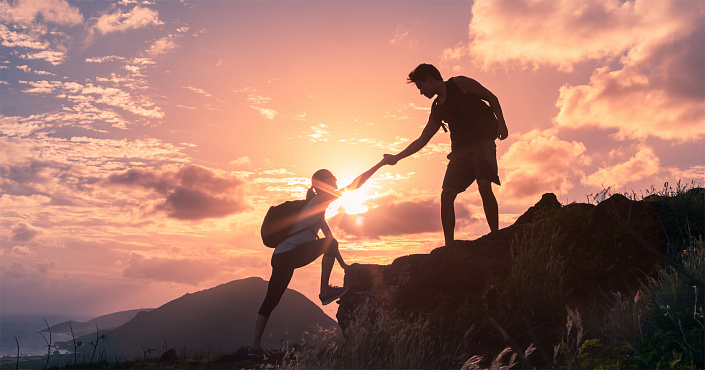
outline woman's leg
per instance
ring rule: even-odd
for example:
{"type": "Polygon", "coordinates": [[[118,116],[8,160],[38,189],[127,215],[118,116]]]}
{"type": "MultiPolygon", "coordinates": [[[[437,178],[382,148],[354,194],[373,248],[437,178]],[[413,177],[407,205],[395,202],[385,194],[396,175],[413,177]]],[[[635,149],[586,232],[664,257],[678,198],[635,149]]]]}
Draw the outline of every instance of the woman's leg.
{"type": "Polygon", "coordinates": [[[274,308],[276,307],[287,288],[293,275],[294,269],[308,265],[315,260],[322,254],[324,255],[323,268],[321,279],[321,293],[325,293],[323,284],[325,281],[325,290],[328,290],[328,282],[336,256],[338,253],[338,242],[333,238],[322,238],[299,245],[292,250],[272,256],[272,275],[269,282],[267,293],[259,311],[257,317],[253,339],[252,348],[258,349],[261,348],[261,339],[269,317],[274,308]]]}
{"type": "Polygon", "coordinates": [[[292,278],[294,269],[280,263],[273,256],[272,261],[272,274],[268,286],[267,293],[258,313],[253,337],[252,348],[261,349],[261,339],[269,317],[274,309],[278,304],[292,278]]]}
{"type": "Polygon", "coordinates": [[[329,280],[336,257],[339,253],[337,240],[333,238],[323,238],[308,242],[298,246],[293,250],[284,254],[292,253],[286,257],[295,264],[296,268],[305,266],[316,260],[323,253],[322,264],[320,294],[325,294],[329,287],[329,280]]]}

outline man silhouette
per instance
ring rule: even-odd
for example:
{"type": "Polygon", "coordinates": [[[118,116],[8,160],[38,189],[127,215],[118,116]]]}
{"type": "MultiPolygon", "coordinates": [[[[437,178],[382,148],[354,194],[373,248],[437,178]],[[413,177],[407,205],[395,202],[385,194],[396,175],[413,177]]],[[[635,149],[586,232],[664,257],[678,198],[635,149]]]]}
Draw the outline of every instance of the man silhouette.
{"type": "Polygon", "coordinates": [[[416,85],[422,95],[430,99],[437,96],[433,102],[428,122],[419,137],[396,155],[385,154],[389,164],[394,165],[400,160],[420,151],[442,127],[444,131],[450,130],[451,144],[451,152],[448,156],[449,161],[443,183],[441,197],[441,217],[446,247],[454,241],[455,216],[454,202],[458,194],[465,191],[476,179],[485,214],[491,232],[498,231],[498,204],[492,189],[492,182],[501,185],[498,174],[495,139],[504,140],[509,134],[498,99],[494,94],[473,79],[463,76],[455,76],[445,82],[437,68],[429,64],[421,64],[408,75],[408,82],[416,85]]]}

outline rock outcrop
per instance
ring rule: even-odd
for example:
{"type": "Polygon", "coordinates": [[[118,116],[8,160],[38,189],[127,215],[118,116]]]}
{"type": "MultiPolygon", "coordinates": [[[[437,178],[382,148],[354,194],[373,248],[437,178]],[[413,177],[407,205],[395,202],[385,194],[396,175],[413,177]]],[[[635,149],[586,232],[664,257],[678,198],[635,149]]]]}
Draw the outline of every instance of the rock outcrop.
{"type": "MultiPolygon", "coordinates": [[[[510,226],[472,241],[457,241],[451,245],[438,248],[429,253],[399,257],[389,265],[357,264],[346,270],[344,284],[351,289],[340,301],[337,319],[343,330],[353,318],[355,310],[370,300],[380,304],[403,318],[420,313],[432,314],[442,306],[445,313],[452,312],[476,327],[473,335],[477,344],[485,351],[497,353],[509,344],[507,339],[516,340],[526,347],[529,343],[552,346],[565,324],[565,306],[580,310],[586,320],[601,320],[604,313],[600,308],[610,297],[611,292],[627,292],[639,287],[644,278],[654,277],[662,262],[661,254],[665,249],[665,236],[659,218],[659,202],[632,201],[621,195],[615,195],[597,205],[576,203],[562,206],[553,194],[544,194],[541,200],[510,226]],[[530,305],[511,293],[507,287],[512,271],[517,243],[531,236],[556,235],[557,263],[561,263],[561,280],[554,283],[565,304],[559,313],[542,312],[541,304],[530,305]],[[642,240],[634,239],[635,232],[642,240]]],[[[553,267],[536,265],[535,275],[539,278],[553,267]]]]}

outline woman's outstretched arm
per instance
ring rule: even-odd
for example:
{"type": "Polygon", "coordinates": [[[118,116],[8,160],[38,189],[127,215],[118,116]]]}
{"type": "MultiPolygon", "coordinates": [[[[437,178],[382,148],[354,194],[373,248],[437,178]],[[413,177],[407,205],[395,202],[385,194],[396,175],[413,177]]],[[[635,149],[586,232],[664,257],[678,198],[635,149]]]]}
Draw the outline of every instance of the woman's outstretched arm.
{"type": "Polygon", "coordinates": [[[388,164],[389,159],[384,157],[381,161],[365,172],[360,175],[356,178],[347,186],[340,190],[345,190],[349,191],[357,189],[363,185],[377,170],[387,164],[388,164]]]}

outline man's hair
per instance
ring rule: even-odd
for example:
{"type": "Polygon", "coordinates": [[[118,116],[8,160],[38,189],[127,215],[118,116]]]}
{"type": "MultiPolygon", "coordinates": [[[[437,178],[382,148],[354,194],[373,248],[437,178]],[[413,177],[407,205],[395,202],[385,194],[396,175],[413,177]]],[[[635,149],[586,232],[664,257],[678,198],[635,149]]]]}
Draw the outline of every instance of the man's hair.
{"type": "Polygon", "coordinates": [[[436,67],[430,64],[423,63],[418,66],[410,73],[409,72],[407,83],[414,83],[418,82],[425,81],[427,77],[431,77],[443,81],[442,77],[440,73],[436,67]]]}

